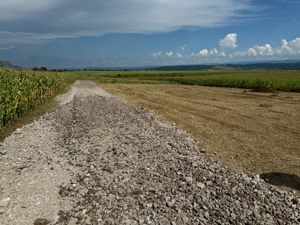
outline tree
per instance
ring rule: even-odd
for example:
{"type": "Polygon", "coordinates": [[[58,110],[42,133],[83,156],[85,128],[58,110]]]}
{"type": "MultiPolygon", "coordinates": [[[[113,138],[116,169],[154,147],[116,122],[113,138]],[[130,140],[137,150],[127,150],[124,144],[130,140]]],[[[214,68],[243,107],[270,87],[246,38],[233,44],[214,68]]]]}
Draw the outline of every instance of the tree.
{"type": "Polygon", "coordinates": [[[36,67],[32,68],[32,71],[39,71],[40,69],[36,67]]]}
{"type": "Polygon", "coordinates": [[[43,71],[47,71],[47,68],[45,67],[41,67],[41,69],[39,70],[43,71]]]}
{"type": "Polygon", "coordinates": [[[88,71],[87,70],[85,67],[84,71],[88,71]]]}

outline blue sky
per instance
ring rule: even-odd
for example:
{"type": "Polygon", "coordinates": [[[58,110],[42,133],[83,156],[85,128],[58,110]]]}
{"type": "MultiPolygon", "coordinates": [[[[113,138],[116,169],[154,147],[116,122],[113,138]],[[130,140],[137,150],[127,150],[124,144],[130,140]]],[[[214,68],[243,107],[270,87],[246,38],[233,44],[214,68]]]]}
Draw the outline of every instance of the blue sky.
{"type": "Polygon", "coordinates": [[[86,1],[72,0],[2,0],[0,10],[0,60],[9,60],[12,64],[27,67],[69,68],[134,66],[218,63],[294,59],[300,59],[300,0],[212,0],[208,1],[200,0],[154,0],[150,1],[140,0],[92,0],[86,1]]]}

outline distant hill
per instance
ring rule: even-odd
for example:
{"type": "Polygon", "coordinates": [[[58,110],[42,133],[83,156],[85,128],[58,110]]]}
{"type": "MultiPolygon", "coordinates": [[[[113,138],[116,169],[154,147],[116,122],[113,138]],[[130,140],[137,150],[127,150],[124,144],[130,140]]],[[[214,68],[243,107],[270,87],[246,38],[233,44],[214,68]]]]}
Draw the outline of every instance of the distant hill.
{"type": "Polygon", "coordinates": [[[30,70],[27,68],[23,68],[19,66],[14,66],[8,61],[0,60],[0,68],[7,68],[17,70],[25,69],[23,70],[30,70]]]}
{"type": "Polygon", "coordinates": [[[243,64],[230,64],[208,65],[191,65],[169,66],[165,66],[149,68],[145,69],[147,71],[198,71],[202,70],[205,71],[209,70],[213,71],[224,70],[300,70],[300,60],[299,62],[291,63],[265,63],[243,64]]]}

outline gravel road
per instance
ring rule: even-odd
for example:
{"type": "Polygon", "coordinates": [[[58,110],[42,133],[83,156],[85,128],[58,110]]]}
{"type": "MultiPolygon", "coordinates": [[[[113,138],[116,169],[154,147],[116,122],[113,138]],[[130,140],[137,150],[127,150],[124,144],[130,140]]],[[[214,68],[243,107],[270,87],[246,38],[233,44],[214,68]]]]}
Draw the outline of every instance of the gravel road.
{"type": "Polygon", "coordinates": [[[189,134],[164,120],[155,114],[140,107],[129,105],[125,100],[105,92],[90,81],[77,81],[68,93],[59,97],[60,104],[55,111],[17,130],[0,145],[0,224],[33,224],[37,225],[56,224],[80,224],[127,225],[142,224],[165,225],[202,224],[300,224],[299,200],[272,186],[268,186],[259,176],[249,177],[246,174],[235,172],[218,162],[212,160],[209,156],[189,134]]]}

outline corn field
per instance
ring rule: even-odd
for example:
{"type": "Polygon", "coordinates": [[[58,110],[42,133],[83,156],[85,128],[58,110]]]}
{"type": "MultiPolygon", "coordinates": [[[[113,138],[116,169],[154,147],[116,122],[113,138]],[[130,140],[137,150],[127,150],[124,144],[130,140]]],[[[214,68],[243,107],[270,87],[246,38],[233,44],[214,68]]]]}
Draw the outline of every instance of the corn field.
{"type": "Polygon", "coordinates": [[[45,74],[38,74],[30,72],[18,71],[14,71],[6,69],[0,69],[0,131],[15,118],[19,117],[27,111],[31,109],[44,100],[52,95],[61,88],[65,81],[65,80],[62,76],[45,74]]]}
{"type": "Polygon", "coordinates": [[[167,77],[165,78],[141,78],[141,80],[151,80],[168,81],[172,83],[182,84],[187,85],[212,86],[217,87],[229,87],[242,88],[246,88],[250,89],[255,88],[262,86],[267,87],[275,91],[296,92],[300,92],[300,80],[275,79],[265,79],[255,78],[249,79],[227,78],[204,78],[206,79],[198,78],[193,78],[189,77],[185,78],[173,78],[167,77]]]}

